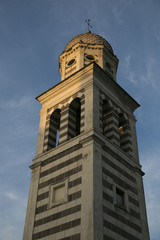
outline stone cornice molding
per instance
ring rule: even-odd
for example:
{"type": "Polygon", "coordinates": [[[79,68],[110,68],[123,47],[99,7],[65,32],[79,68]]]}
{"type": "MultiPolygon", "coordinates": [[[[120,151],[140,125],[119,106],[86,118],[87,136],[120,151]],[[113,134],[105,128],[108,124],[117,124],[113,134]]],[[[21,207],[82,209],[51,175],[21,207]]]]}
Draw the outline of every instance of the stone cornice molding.
{"type": "Polygon", "coordinates": [[[142,177],[146,174],[139,168],[135,167],[134,169],[136,174],[139,176],[143,176],[142,177]]]}
{"type": "Polygon", "coordinates": [[[125,102],[129,103],[127,104],[132,108],[132,112],[133,111],[139,107],[140,106],[139,103],[136,102],[122,87],[115,81],[110,77],[109,76],[106,72],[95,63],[94,64],[94,75],[97,76],[98,79],[101,79],[101,81],[98,82],[100,83],[102,81],[102,83],[109,87],[111,91],[112,90],[117,92],[116,93],[120,96],[122,96],[122,99],[125,99],[125,102]]]}
{"type": "MultiPolygon", "coordinates": [[[[92,63],[90,64],[89,64],[64,80],[60,82],[40,95],[35,98],[38,100],[43,106],[43,104],[54,96],[58,96],[59,93],[63,91],[64,93],[70,87],[74,85],[75,84],[80,83],[78,87],[79,87],[79,89],[85,88],[88,83],[89,79],[91,82],[92,78],[88,79],[89,76],[93,76],[93,63],[92,63]]],[[[65,99],[69,96],[64,96],[64,100],[65,99]]],[[[59,102],[57,99],[57,103],[59,102]]]]}
{"type": "Polygon", "coordinates": [[[29,169],[35,170],[41,167],[41,162],[36,162],[38,163],[35,163],[28,167],[31,168],[29,169]]]}

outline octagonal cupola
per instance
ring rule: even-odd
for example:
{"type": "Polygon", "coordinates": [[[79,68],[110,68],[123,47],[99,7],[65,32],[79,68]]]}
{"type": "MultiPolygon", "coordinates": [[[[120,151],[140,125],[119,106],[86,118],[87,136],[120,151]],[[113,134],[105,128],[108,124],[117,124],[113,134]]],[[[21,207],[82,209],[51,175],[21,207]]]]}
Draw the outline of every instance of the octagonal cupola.
{"type": "Polygon", "coordinates": [[[81,34],[73,38],[66,46],[59,58],[59,72],[61,76],[61,80],[65,79],[90,63],[94,61],[115,80],[116,80],[116,75],[118,64],[118,60],[116,56],[115,56],[112,48],[110,44],[102,37],[93,33],[90,32],[92,31],[87,30],[85,34],[81,34]]]}

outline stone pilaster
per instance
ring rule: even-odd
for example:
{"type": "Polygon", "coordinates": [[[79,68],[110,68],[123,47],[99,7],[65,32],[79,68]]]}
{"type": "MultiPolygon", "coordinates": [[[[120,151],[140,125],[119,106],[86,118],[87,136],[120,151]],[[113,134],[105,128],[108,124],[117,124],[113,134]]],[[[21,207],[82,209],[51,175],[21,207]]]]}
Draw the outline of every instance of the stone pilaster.
{"type": "Polygon", "coordinates": [[[31,180],[29,196],[28,201],[27,211],[25,223],[23,238],[23,240],[32,240],[33,230],[34,226],[35,214],[37,199],[38,187],[40,174],[41,164],[39,161],[38,163],[34,164],[30,167],[32,169],[32,173],[31,180]]]}

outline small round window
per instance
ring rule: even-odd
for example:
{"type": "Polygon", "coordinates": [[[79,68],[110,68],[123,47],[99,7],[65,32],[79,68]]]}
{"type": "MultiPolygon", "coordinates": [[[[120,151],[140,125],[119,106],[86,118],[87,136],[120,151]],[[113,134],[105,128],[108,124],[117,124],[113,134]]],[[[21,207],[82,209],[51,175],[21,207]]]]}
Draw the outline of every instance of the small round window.
{"type": "Polygon", "coordinates": [[[86,59],[91,61],[95,60],[94,56],[92,55],[88,55],[87,54],[86,59]]]}
{"type": "Polygon", "coordinates": [[[67,65],[70,66],[74,64],[75,63],[75,59],[71,59],[68,63],[67,65]]]}

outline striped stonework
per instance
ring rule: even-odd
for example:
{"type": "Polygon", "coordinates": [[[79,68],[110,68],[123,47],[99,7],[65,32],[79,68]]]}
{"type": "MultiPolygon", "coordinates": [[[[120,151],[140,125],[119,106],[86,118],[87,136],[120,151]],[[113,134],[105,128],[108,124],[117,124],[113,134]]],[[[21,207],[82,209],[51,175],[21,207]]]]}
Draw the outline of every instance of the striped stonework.
{"type": "Polygon", "coordinates": [[[122,159],[121,159],[113,153],[107,149],[102,156],[102,169],[103,201],[103,215],[104,235],[104,239],[127,239],[138,240],[142,239],[141,222],[140,215],[139,202],[138,204],[139,199],[137,189],[137,185],[134,173],[134,168],[122,159]],[[116,198],[115,191],[116,187],[123,189],[125,196],[125,201],[124,206],[118,206],[116,202],[116,198]]]}
{"type": "Polygon", "coordinates": [[[60,109],[56,109],[52,114],[47,116],[46,127],[44,143],[44,151],[50,150],[51,149],[57,146],[55,145],[58,145],[58,134],[60,133],[58,133],[60,126],[60,114],[61,110],[60,109]]]}
{"type": "Polygon", "coordinates": [[[44,141],[44,152],[49,150],[84,132],[84,128],[85,108],[85,99],[84,90],[83,88],[80,92],[76,93],[71,97],[67,99],[58,105],[57,104],[54,108],[48,109],[48,114],[46,120],[45,134],[44,141]]]}
{"type": "Polygon", "coordinates": [[[116,104],[111,102],[102,92],[100,95],[100,127],[102,134],[106,137],[112,142],[121,147],[121,149],[127,153],[131,156],[132,156],[133,149],[132,151],[131,131],[128,117],[127,116],[116,104]]]}
{"type": "Polygon", "coordinates": [[[102,134],[106,137],[112,142],[119,146],[120,145],[119,140],[119,133],[118,129],[119,123],[119,118],[117,112],[115,111],[115,107],[109,98],[106,96],[101,92],[100,93],[100,126],[102,134]]]}
{"type": "Polygon", "coordinates": [[[81,230],[81,202],[82,166],[82,154],[81,145],[75,145],[75,146],[60,153],[48,159],[48,158],[42,162],[39,183],[38,188],[36,209],[35,214],[35,218],[33,232],[33,236],[32,240],[44,239],[49,240],[80,240],[81,230]],[[67,198],[66,198],[65,202],[60,202],[56,205],[50,205],[50,202],[55,200],[54,199],[50,199],[51,195],[50,194],[51,188],[49,187],[54,186],[61,185],[64,181],[68,183],[66,187],[67,198]]]}
{"type": "Polygon", "coordinates": [[[114,109],[113,105],[110,100],[106,100],[106,99],[103,94],[101,98],[100,96],[100,119],[101,124],[100,126],[102,130],[102,134],[106,137],[112,142],[113,142],[118,145],[119,145],[119,133],[118,129],[119,123],[119,119],[118,115],[114,109]]]}
{"type": "Polygon", "coordinates": [[[80,123],[80,133],[84,133],[85,127],[85,95],[83,94],[80,99],[81,108],[80,123]]]}
{"type": "Polygon", "coordinates": [[[62,144],[62,143],[67,141],[68,124],[69,113],[68,105],[68,103],[65,107],[63,106],[61,110],[61,116],[60,131],[60,136],[59,143],[62,144]]]}
{"type": "Polygon", "coordinates": [[[115,144],[119,145],[119,137],[118,124],[119,124],[118,120],[118,116],[114,110],[113,108],[106,106],[109,104],[104,104],[103,110],[103,114],[104,114],[102,118],[103,120],[103,132],[104,136],[106,136],[110,141],[115,143],[115,144]]]}
{"type": "Polygon", "coordinates": [[[132,151],[133,153],[132,147],[131,134],[129,120],[126,115],[121,113],[120,115],[119,113],[119,126],[120,142],[120,147],[126,152],[130,155],[132,156],[132,151]]]}

